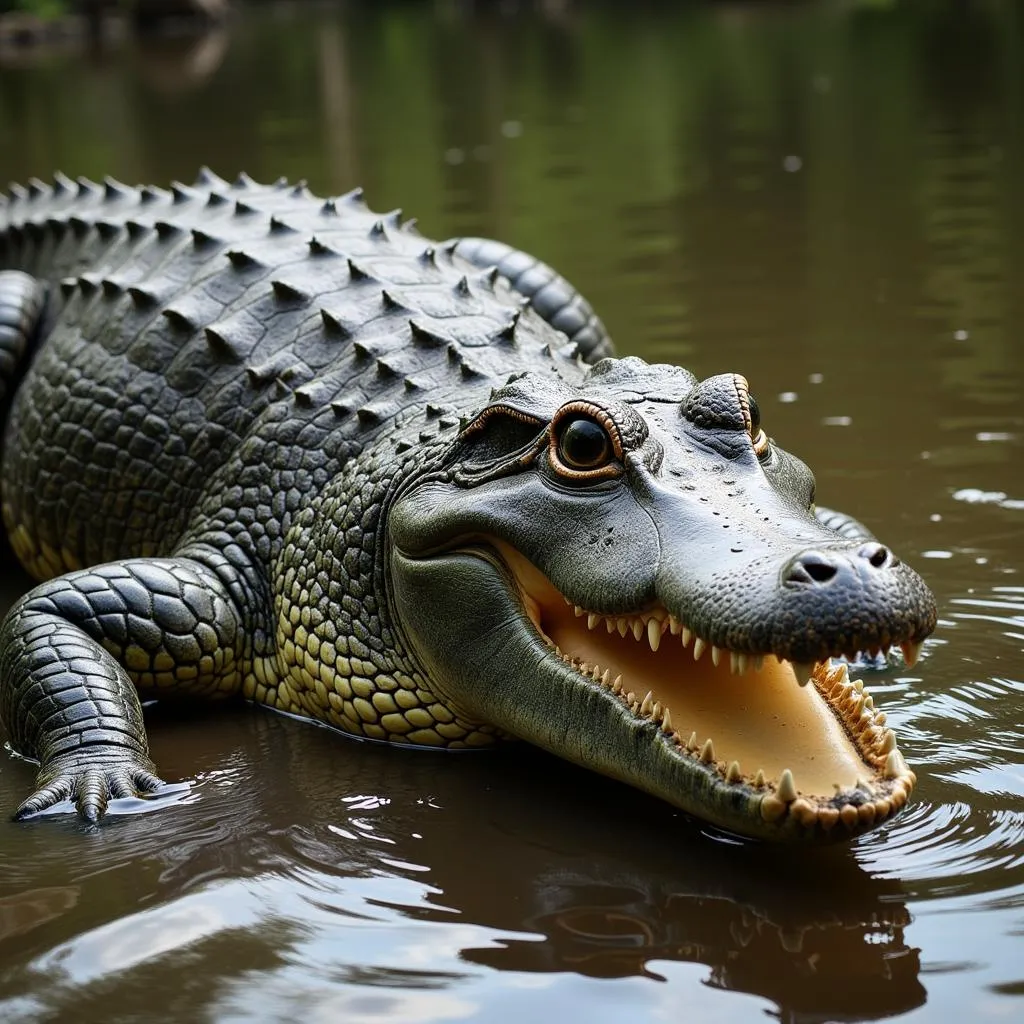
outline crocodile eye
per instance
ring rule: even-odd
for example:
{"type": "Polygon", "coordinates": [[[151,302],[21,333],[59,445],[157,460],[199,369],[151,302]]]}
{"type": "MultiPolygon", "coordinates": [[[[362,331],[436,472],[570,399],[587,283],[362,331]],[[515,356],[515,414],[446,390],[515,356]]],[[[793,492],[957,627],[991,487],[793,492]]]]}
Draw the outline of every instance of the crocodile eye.
{"type": "Polygon", "coordinates": [[[594,470],[604,465],[613,457],[612,441],[602,426],[590,419],[581,417],[570,420],[561,430],[558,439],[558,455],[561,462],[569,469],[580,471],[594,470]]]}

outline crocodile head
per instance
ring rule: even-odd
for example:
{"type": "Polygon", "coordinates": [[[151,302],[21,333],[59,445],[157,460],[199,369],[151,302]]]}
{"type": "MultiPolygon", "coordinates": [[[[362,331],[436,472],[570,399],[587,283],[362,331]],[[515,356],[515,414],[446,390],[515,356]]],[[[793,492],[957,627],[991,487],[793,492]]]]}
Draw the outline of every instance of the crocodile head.
{"type": "Polygon", "coordinates": [[[814,517],[814,479],[805,465],[766,438],[744,378],[730,373],[699,382],[688,372],[631,358],[598,362],[579,386],[529,373],[505,385],[464,429],[442,468],[407,483],[389,514],[391,591],[394,617],[434,689],[462,713],[663,798],[699,819],[753,838],[823,840],[850,837],[885,821],[903,806],[915,780],[871,695],[829,659],[901,646],[910,663],[935,623],[934,599],[918,575],[877,542],[845,540],[814,517]]]}

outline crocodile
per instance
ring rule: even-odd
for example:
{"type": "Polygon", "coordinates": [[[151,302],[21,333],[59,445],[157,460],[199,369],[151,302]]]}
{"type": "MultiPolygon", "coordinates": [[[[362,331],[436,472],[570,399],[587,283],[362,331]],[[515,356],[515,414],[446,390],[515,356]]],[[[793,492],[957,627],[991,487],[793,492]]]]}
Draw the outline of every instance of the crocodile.
{"type": "Polygon", "coordinates": [[[701,380],[678,366],[618,357],[590,304],[548,266],[504,244],[482,238],[429,242],[399,212],[372,213],[360,190],[322,200],[300,185],[223,179],[205,168],[193,184],[162,188],[64,177],[12,186],[0,205],[0,413],[4,418],[1,512],[12,549],[38,584],[12,606],[0,627],[0,716],[14,751],[39,763],[37,788],[14,813],[19,820],[71,802],[89,823],[129,801],[167,791],[149,756],[141,700],[246,700],[394,746],[477,749],[519,739],[668,801],[694,818],[743,837],[822,842],[853,837],[893,818],[916,783],[884,713],[848,667],[862,651],[877,657],[899,647],[910,665],[937,621],[934,598],[920,577],[853,518],[817,505],[811,470],[769,438],[745,377],[727,372],[701,380]]]}

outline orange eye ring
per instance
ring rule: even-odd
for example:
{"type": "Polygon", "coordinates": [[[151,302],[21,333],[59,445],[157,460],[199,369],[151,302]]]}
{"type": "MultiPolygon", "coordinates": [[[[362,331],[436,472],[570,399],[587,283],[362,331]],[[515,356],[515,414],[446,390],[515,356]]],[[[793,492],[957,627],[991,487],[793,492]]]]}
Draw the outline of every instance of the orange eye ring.
{"type": "Polygon", "coordinates": [[[617,425],[606,410],[587,402],[571,402],[562,407],[552,420],[549,435],[549,459],[552,467],[561,477],[580,482],[614,478],[621,475],[623,450],[617,425]]]}

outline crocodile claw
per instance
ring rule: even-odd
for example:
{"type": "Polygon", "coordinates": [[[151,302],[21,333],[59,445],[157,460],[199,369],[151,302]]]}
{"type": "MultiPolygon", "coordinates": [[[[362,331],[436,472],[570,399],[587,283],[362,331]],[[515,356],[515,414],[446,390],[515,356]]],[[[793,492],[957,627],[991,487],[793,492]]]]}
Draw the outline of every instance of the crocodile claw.
{"type": "Polygon", "coordinates": [[[93,825],[105,815],[110,799],[144,797],[170,787],[150,770],[152,766],[144,759],[120,754],[117,758],[97,760],[82,757],[58,759],[44,766],[37,781],[39,788],[19,806],[12,819],[16,821],[25,820],[66,800],[74,800],[79,818],[93,825]]]}

